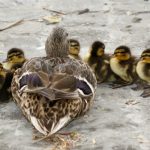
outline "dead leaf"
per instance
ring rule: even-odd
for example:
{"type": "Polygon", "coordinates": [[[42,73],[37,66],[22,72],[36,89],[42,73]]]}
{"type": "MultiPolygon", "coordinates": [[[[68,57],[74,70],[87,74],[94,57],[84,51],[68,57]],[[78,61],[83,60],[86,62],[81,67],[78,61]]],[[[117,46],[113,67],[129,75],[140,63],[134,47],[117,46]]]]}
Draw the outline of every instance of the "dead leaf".
{"type": "Polygon", "coordinates": [[[70,134],[70,138],[73,140],[78,140],[80,136],[78,132],[73,132],[70,134]]]}
{"type": "Polygon", "coordinates": [[[62,19],[62,17],[58,15],[53,15],[55,16],[47,16],[43,17],[43,19],[46,23],[47,25],[50,24],[55,24],[59,23],[62,19]]]}

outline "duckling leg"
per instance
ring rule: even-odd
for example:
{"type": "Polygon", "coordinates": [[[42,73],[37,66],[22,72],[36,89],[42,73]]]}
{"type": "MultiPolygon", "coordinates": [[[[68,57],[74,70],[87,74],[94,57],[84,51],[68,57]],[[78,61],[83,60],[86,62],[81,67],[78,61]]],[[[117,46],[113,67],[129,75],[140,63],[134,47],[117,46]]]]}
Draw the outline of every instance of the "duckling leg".
{"type": "Polygon", "coordinates": [[[133,83],[126,83],[122,84],[117,84],[112,86],[112,89],[114,89],[122,87],[131,85],[133,83]]]}
{"type": "Polygon", "coordinates": [[[121,80],[117,81],[116,81],[111,84],[108,85],[111,85],[111,88],[114,89],[126,86],[133,84],[133,82],[125,82],[121,80]]]}
{"type": "Polygon", "coordinates": [[[143,86],[141,85],[136,85],[136,86],[131,88],[132,90],[137,91],[143,89],[143,86]]]}
{"type": "Polygon", "coordinates": [[[135,91],[146,89],[150,87],[150,85],[148,85],[145,83],[141,81],[138,81],[134,84],[136,84],[136,87],[132,87],[131,89],[135,91]]]}
{"type": "Polygon", "coordinates": [[[146,98],[150,96],[150,89],[145,89],[147,90],[144,90],[142,94],[140,96],[144,98],[146,98]]]}
{"type": "Polygon", "coordinates": [[[117,80],[110,83],[110,85],[113,85],[111,86],[116,85],[124,83],[126,83],[121,80],[117,80]]]}
{"type": "Polygon", "coordinates": [[[145,84],[144,89],[149,89],[150,87],[150,85],[146,85],[145,84]]]}

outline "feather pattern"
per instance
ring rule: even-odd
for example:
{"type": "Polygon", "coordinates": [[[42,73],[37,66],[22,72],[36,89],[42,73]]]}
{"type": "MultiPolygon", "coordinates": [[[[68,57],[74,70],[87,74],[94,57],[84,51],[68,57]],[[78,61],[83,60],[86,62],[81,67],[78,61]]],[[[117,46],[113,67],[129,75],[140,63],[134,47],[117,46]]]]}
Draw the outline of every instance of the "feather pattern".
{"type": "Polygon", "coordinates": [[[90,107],[92,103],[95,94],[96,86],[96,80],[94,75],[89,66],[81,61],[77,60],[67,57],[62,58],[58,57],[54,58],[52,57],[48,58],[47,56],[43,58],[34,58],[26,62],[22,68],[17,70],[14,74],[14,77],[12,83],[12,91],[15,102],[20,106],[23,112],[26,117],[33,125],[38,131],[46,135],[49,134],[53,134],[59,130],[65,125],[69,123],[72,120],[79,116],[84,114],[90,107]]]}

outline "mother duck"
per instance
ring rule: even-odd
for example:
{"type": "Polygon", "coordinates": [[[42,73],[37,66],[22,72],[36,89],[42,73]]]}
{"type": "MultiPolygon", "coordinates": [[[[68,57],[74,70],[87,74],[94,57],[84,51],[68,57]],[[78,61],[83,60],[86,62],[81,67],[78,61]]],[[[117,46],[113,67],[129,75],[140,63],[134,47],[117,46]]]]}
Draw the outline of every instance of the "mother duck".
{"type": "Polygon", "coordinates": [[[39,57],[33,58],[29,60],[25,63],[21,69],[16,70],[13,78],[11,87],[13,98],[22,111],[25,116],[32,124],[38,131],[45,135],[51,135],[55,133],[65,126],[74,119],[86,113],[92,105],[95,94],[97,82],[95,77],[92,71],[88,65],[79,60],[74,59],[69,57],[69,45],[67,37],[68,35],[64,29],[60,27],[55,27],[52,32],[47,39],[45,46],[46,53],[46,57],[39,57]]]}

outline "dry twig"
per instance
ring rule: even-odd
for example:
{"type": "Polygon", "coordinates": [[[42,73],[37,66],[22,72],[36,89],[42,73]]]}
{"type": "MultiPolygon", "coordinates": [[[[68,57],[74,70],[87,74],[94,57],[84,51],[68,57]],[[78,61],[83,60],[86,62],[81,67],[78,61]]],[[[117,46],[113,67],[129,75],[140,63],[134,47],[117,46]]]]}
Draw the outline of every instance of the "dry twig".
{"type": "Polygon", "coordinates": [[[23,19],[16,21],[10,24],[5,27],[0,29],[0,31],[3,31],[10,28],[20,24],[23,20],[23,19]]]}
{"type": "Polygon", "coordinates": [[[43,9],[48,11],[52,12],[63,15],[66,15],[66,13],[58,11],[53,10],[43,7],[43,9]]]}

